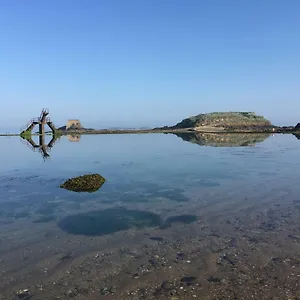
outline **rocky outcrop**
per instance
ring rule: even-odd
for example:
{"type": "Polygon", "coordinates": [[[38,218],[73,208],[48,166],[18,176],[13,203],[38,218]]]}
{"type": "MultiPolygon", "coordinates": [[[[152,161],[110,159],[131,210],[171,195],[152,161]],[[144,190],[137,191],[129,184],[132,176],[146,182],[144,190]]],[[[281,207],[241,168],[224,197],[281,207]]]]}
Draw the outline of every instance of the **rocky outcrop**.
{"type": "Polygon", "coordinates": [[[105,182],[105,178],[98,174],[92,174],[88,175],[85,175],[69,179],[64,183],[59,187],[72,191],[77,192],[94,192],[98,190],[104,183],[105,182]]]}
{"type": "Polygon", "coordinates": [[[197,131],[214,131],[254,131],[263,131],[266,129],[271,130],[273,126],[270,121],[261,116],[257,115],[252,112],[212,112],[214,113],[201,114],[187,118],[183,120],[179,123],[174,126],[168,128],[172,129],[178,129],[191,128],[197,131]]]}
{"type": "Polygon", "coordinates": [[[66,125],[58,128],[58,130],[62,131],[75,132],[81,131],[85,131],[94,130],[92,129],[84,128],[81,123],[79,119],[69,119],[66,125]]]}
{"type": "Polygon", "coordinates": [[[276,131],[279,133],[296,133],[294,132],[299,133],[300,131],[300,123],[299,123],[295,126],[286,126],[278,127],[276,131]]]}
{"type": "Polygon", "coordinates": [[[71,126],[62,126],[58,128],[59,131],[64,132],[68,134],[69,133],[75,133],[79,134],[80,133],[91,132],[96,131],[92,128],[84,128],[80,123],[80,126],[79,126],[75,124],[72,125],[68,124],[71,126]]]}

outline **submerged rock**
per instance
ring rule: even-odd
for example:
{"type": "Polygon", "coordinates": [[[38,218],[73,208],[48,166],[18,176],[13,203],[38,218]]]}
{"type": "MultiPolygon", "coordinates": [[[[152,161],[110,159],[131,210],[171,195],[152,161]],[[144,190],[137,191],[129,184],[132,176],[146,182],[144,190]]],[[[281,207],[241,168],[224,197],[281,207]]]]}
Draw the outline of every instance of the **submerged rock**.
{"type": "Polygon", "coordinates": [[[184,283],[190,284],[194,282],[197,278],[193,276],[189,276],[181,278],[181,282],[184,283]]]}
{"type": "Polygon", "coordinates": [[[94,192],[98,190],[104,183],[105,182],[105,178],[98,174],[88,174],[90,175],[85,175],[69,179],[67,181],[60,185],[60,187],[71,191],[78,192],[94,192]]]}

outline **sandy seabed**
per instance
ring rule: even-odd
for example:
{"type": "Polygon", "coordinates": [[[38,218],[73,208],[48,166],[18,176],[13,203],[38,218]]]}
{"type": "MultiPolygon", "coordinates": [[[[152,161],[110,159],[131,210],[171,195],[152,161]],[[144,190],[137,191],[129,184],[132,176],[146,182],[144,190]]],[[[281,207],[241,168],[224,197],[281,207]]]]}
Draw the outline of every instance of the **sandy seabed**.
{"type": "MultiPolygon", "coordinates": [[[[274,197],[265,197],[258,201],[245,197],[233,202],[229,186],[227,197],[215,195],[215,201],[206,202],[197,200],[186,203],[178,203],[170,210],[167,203],[157,204],[155,209],[151,203],[138,207],[134,203],[135,209],[152,210],[163,215],[193,214],[198,218],[193,221],[174,222],[171,226],[151,227],[144,229],[131,229],[101,236],[72,235],[60,229],[56,220],[49,220],[43,223],[33,223],[32,220],[23,219],[13,223],[5,222],[5,217],[1,216],[0,243],[0,298],[4,300],[18,299],[27,300],[78,299],[82,300],[115,299],[128,299],[132,300],[153,299],[300,299],[300,224],[300,199],[295,191],[287,197],[274,189],[274,197]]],[[[242,194],[255,193],[249,185],[249,191],[244,190],[242,194]]],[[[257,190],[263,188],[258,185],[257,190]]]]}

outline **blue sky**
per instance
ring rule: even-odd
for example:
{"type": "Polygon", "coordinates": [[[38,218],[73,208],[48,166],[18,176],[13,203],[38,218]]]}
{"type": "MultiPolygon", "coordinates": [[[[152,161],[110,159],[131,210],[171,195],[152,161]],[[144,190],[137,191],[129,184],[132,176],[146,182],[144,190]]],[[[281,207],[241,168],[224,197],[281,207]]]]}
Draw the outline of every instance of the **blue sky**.
{"type": "Polygon", "coordinates": [[[46,0],[1,0],[0,5],[0,102],[0,129],[5,130],[12,128],[17,130],[32,117],[39,115],[41,108],[48,107],[55,124],[63,125],[68,118],[80,118],[85,126],[98,128],[116,126],[136,127],[172,124],[188,116],[210,111],[254,111],[267,117],[275,124],[295,124],[300,121],[300,0],[253,0],[249,1],[231,0],[46,0]]]}

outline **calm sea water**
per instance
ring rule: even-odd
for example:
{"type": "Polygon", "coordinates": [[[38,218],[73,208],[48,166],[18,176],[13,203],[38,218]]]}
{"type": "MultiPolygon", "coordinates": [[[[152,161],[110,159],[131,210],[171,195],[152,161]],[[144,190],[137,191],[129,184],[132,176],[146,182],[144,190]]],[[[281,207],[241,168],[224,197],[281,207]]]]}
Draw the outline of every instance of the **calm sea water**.
{"type": "MultiPolygon", "coordinates": [[[[229,203],[235,202],[238,204],[248,198],[253,204],[269,199],[281,197],[283,201],[289,198],[299,198],[300,154],[300,141],[293,135],[260,136],[256,144],[252,136],[238,138],[234,135],[219,139],[217,142],[208,135],[203,139],[165,134],[139,135],[86,135],[79,137],[62,137],[54,144],[46,160],[38,150],[34,151],[18,137],[0,138],[1,154],[0,179],[0,222],[14,224],[25,219],[31,222],[39,219],[47,221],[58,220],[70,214],[88,210],[96,210],[102,207],[111,208],[119,207],[140,209],[160,213],[167,211],[171,215],[178,205],[188,214],[195,203],[201,203],[206,206],[218,204],[223,204],[222,209],[229,203]],[[99,173],[108,180],[98,192],[90,194],[68,192],[58,186],[68,178],[89,173],[99,173]]],[[[51,137],[46,137],[47,144],[51,137]]]]}
{"type": "MultiPolygon", "coordinates": [[[[84,290],[97,299],[101,290],[106,291],[112,277],[108,276],[113,271],[116,277],[115,285],[127,278],[131,282],[137,271],[144,268],[145,261],[151,261],[151,252],[167,259],[173,272],[182,276],[193,274],[200,277],[201,284],[211,284],[204,275],[217,267],[205,253],[213,252],[215,256],[225,248],[235,254],[238,249],[247,256],[238,256],[240,265],[248,265],[254,273],[252,264],[262,265],[256,259],[257,249],[268,248],[260,252],[258,256],[274,264],[270,257],[277,257],[276,264],[280,261],[279,256],[292,257],[298,253],[298,215],[290,212],[299,210],[300,196],[300,140],[294,135],[214,134],[143,134],[138,135],[90,135],[62,137],[43,153],[18,137],[0,137],[1,156],[0,173],[0,298],[7,299],[43,299],[64,299],[75,291],[74,282],[87,285],[84,290]],[[68,178],[91,173],[99,173],[107,179],[104,185],[95,193],[75,193],[58,187],[68,178]],[[201,255],[192,257],[202,268],[192,273],[194,264],[189,264],[189,269],[173,259],[175,254],[187,245],[191,248],[189,255],[201,251],[201,255]],[[98,256],[107,252],[108,256],[102,265],[102,259],[95,264],[98,256]],[[129,257],[131,262],[130,268],[126,270],[129,257]],[[205,270],[202,260],[209,263],[205,270]],[[106,274],[109,281],[103,284],[106,274]],[[224,224],[228,225],[224,231],[224,224]]],[[[164,263],[155,275],[160,285],[165,273],[164,263]]],[[[231,263],[229,268],[220,267],[219,272],[231,272],[231,263]]],[[[39,144],[38,137],[33,137],[32,144],[39,144]]],[[[51,136],[46,136],[45,144],[51,143],[51,136]]],[[[234,271],[238,280],[241,273],[234,271]]],[[[255,279],[262,275],[252,273],[255,279]]],[[[285,274],[297,273],[296,269],[285,274]]],[[[281,277],[290,280],[290,275],[281,277]]],[[[282,267],[287,262],[282,260],[282,267]]]]}

